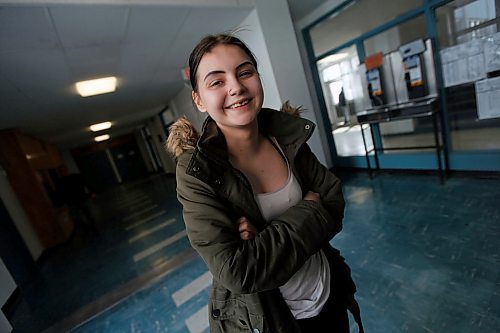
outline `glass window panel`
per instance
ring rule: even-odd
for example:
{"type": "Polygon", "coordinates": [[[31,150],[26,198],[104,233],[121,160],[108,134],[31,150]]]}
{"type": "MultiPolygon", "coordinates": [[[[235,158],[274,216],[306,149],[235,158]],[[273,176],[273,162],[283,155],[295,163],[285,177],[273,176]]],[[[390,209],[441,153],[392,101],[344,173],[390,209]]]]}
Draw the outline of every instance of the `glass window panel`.
{"type": "Polygon", "coordinates": [[[341,93],[343,84],[342,81],[335,81],[328,84],[329,90],[333,99],[334,104],[339,104],[339,97],[341,93]]]}
{"type": "Polygon", "coordinates": [[[497,8],[495,0],[459,1],[455,0],[437,9],[436,12],[440,46],[443,48],[463,43],[475,39],[487,36],[497,32],[498,17],[496,14],[497,8]]]}
{"type": "Polygon", "coordinates": [[[457,37],[457,44],[462,44],[471,41],[475,39],[479,39],[485,37],[486,37],[497,32],[497,26],[496,24],[492,24],[482,28],[476,29],[472,31],[464,33],[458,36],[457,37]]]}
{"type": "Polygon", "coordinates": [[[360,74],[359,60],[355,46],[351,46],[335,54],[318,61],[317,65],[319,73],[322,73],[323,89],[330,119],[333,128],[343,125],[354,120],[353,115],[366,109],[360,74]]]}
{"type": "Polygon", "coordinates": [[[455,26],[458,31],[468,29],[466,28],[471,28],[489,20],[494,19],[496,15],[495,10],[495,0],[485,0],[481,1],[475,1],[463,6],[459,7],[454,10],[455,22],[455,26]]]}
{"type": "MultiPolygon", "coordinates": [[[[441,63],[446,88],[447,113],[451,139],[451,149],[455,151],[471,151],[500,150],[500,118],[481,119],[478,115],[478,96],[474,84],[479,81],[487,80],[489,69],[486,62],[485,50],[491,39],[500,40],[498,29],[499,20],[498,15],[497,1],[493,0],[460,1],[456,0],[436,9],[437,24],[441,48],[441,63]]],[[[494,90],[491,95],[496,95],[494,90]]]]}
{"type": "Polygon", "coordinates": [[[379,52],[381,52],[385,54],[399,49],[400,46],[421,38],[425,38],[427,35],[425,19],[424,15],[421,15],[413,19],[402,23],[394,27],[372,37],[364,41],[365,54],[370,55],[379,52]]]}
{"type": "MultiPolygon", "coordinates": [[[[393,57],[389,54],[394,54],[398,55],[400,46],[414,41],[418,39],[425,39],[427,34],[424,15],[420,15],[372,37],[364,41],[365,51],[367,55],[374,54],[378,52],[382,52],[388,60],[383,62],[385,69],[381,70],[385,74],[383,85],[387,103],[392,103],[403,102],[408,99],[408,93],[401,94],[405,96],[399,96],[398,93],[401,89],[397,85],[399,69],[402,61],[401,57],[393,57]]],[[[434,135],[432,121],[431,117],[410,119],[380,123],[380,131],[382,138],[382,143],[384,148],[395,148],[411,146],[430,146],[434,144],[434,135]]],[[[401,150],[387,151],[384,153],[407,153],[407,151],[401,150]]],[[[406,84],[403,88],[406,93],[406,84]]]]}
{"type": "MultiPolygon", "coordinates": [[[[322,74],[322,84],[330,122],[333,129],[333,134],[338,156],[363,156],[365,153],[361,131],[361,127],[356,124],[356,119],[355,114],[366,109],[364,102],[364,98],[359,68],[359,60],[355,46],[351,46],[317,62],[318,71],[322,74]]],[[[372,145],[368,129],[367,142],[370,150],[372,145]]]]}
{"type": "Polygon", "coordinates": [[[330,66],[323,70],[323,75],[324,81],[329,81],[337,79],[341,77],[341,75],[340,66],[337,64],[330,66]]]}

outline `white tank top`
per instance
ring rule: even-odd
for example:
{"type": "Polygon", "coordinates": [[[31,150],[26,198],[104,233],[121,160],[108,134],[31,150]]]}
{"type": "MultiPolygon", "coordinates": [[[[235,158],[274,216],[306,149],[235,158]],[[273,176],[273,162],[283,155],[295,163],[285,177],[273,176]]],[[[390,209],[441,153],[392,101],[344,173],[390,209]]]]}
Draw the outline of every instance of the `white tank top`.
{"type": "MultiPolygon", "coordinates": [[[[294,317],[298,319],[310,318],[318,315],[329,297],[330,291],[330,270],[327,259],[321,250],[308,259],[304,264],[284,285],[279,288],[294,317]]],[[[297,180],[291,171],[287,160],[288,172],[288,179],[285,185],[280,189],[274,192],[254,195],[262,214],[267,221],[274,219],[299,202],[302,198],[302,191],[297,180]]],[[[276,143],[275,147],[280,147],[276,143]]],[[[275,142],[275,138],[271,139],[275,142]]]]}

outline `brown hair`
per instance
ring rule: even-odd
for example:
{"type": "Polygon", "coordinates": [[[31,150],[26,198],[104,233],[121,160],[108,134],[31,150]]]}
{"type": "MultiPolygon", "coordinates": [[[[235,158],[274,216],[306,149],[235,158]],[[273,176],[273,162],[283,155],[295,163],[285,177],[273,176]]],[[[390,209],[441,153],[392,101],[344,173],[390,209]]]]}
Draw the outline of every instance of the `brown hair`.
{"type": "Polygon", "coordinates": [[[215,46],[223,44],[224,45],[234,45],[240,47],[250,58],[250,60],[257,70],[257,62],[255,57],[246,44],[238,38],[232,35],[228,34],[217,34],[213,35],[208,35],[201,39],[199,43],[195,47],[191,53],[189,59],[190,80],[191,86],[194,91],[197,91],[197,81],[196,74],[201,60],[204,54],[210,52],[215,46]]]}

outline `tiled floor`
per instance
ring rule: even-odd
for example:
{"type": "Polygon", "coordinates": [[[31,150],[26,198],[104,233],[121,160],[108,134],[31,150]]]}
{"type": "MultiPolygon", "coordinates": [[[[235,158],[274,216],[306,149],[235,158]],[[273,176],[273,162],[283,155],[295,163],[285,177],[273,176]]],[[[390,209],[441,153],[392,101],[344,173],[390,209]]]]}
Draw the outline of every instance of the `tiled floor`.
{"type": "MultiPolygon", "coordinates": [[[[343,253],[351,267],[358,286],[358,298],[362,311],[366,332],[378,333],[421,332],[500,332],[500,223],[500,179],[454,176],[441,185],[435,175],[379,174],[372,179],[362,172],[341,174],[347,202],[344,230],[330,242],[343,253]]],[[[16,332],[62,332],[70,330],[80,333],[99,332],[207,332],[206,302],[211,278],[204,264],[190,248],[184,233],[179,206],[174,197],[174,178],[163,176],[139,184],[125,186],[96,198],[93,212],[97,221],[98,237],[87,238],[82,232],[71,242],[48,256],[37,279],[23,289],[24,298],[10,318],[16,332]]],[[[357,331],[354,323],[351,332],[357,331]]]]}

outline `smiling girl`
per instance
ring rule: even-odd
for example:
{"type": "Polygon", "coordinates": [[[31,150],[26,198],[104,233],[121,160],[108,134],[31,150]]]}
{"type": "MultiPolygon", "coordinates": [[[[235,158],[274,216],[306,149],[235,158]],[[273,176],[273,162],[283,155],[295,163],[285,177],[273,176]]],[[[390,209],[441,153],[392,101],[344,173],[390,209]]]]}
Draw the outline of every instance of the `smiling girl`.
{"type": "Polygon", "coordinates": [[[188,236],[193,247],[203,258],[214,278],[209,303],[210,328],[212,332],[349,332],[347,309],[353,309],[359,325],[359,309],[354,298],[355,287],[350,277],[350,271],[337,250],[330,246],[329,241],[341,230],[344,211],[344,202],[340,180],[318,161],[306,143],[314,128],[314,123],[289,113],[263,108],[263,90],[255,57],[245,44],[234,36],[221,34],[206,36],[192,51],[189,61],[193,100],[198,110],[208,114],[200,137],[186,119],[181,119],[171,126],[167,146],[177,157],[177,196],[183,207],[183,214],[188,236]]]}

